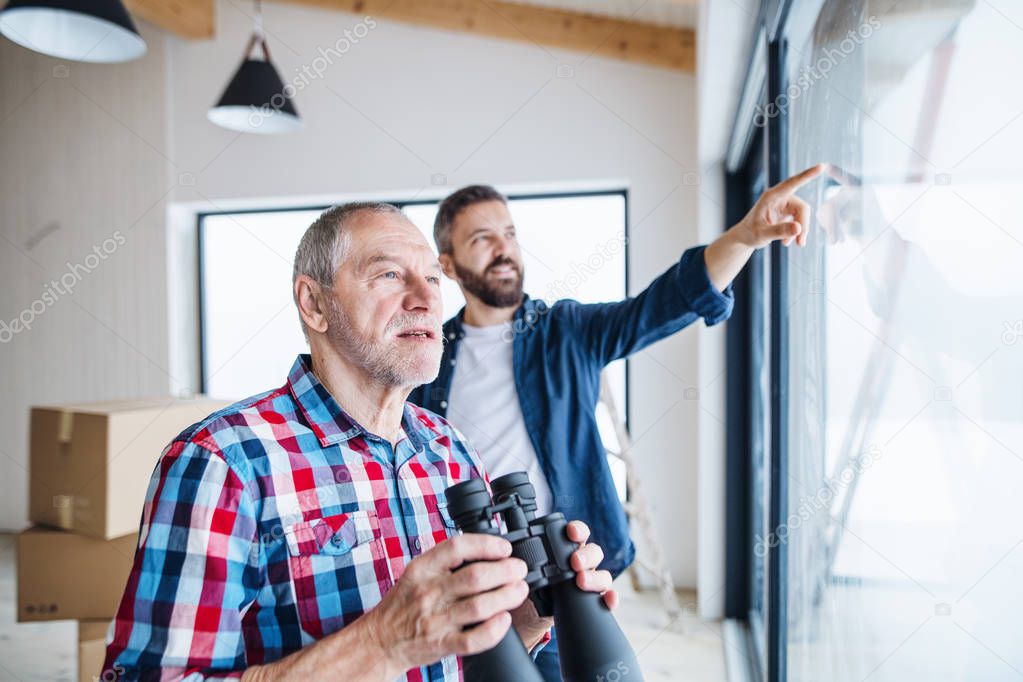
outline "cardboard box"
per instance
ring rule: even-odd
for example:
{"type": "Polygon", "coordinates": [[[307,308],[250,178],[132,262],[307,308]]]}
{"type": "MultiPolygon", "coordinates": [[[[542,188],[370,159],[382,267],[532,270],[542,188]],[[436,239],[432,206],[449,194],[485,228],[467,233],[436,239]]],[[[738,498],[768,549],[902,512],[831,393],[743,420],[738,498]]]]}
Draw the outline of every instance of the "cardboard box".
{"type": "Polygon", "coordinates": [[[202,398],[184,399],[167,397],[128,401],[32,408],[30,420],[30,463],[29,518],[32,523],[67,530],[97,538],[110,539],[138,531],[145,495],[151,475],[162,451],[182,430],[230,403],[202,398]]]}
{"type": "Polygon", "coordinates": [[[127,583],[137,543],[137,532],[114,540],[99,540],[63,531],[36,527],[19,533],[17,543],[17,622],[74,619],[113,619],[127,583]]]}
{"type": "Polygon", "coordinates": [[[117,679],[113,672],[104,675],[102,669],[105,659],[106,646],[105,639],[110,619],[79,621],[78,626],[78,682],[96,682],[96,680],[108,680],[117,679]]]}

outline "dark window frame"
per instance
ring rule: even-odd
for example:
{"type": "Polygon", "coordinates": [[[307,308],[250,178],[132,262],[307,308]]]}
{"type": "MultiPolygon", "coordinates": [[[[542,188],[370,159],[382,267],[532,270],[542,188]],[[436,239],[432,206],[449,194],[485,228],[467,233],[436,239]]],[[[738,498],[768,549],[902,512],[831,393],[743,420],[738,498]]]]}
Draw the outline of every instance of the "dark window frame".
{"type": "MultiPolygon", "coordinates": [[[[761,501],[753,468],[753,459],[770,450],[766,438],[768,431],[761,420],[770,397],[757,394],[762,370],[770,365],[757,331],[764,329],[769,297],[761,286],[768,254],[758,250],[733,283],[736,304],[726,329],[727,384],[728,408],[726,412],[726,526],[726,580],[725,617],[746,622],[751,640],[749,649],[760,667],[764,664],[766,652],[760,637],[765,629],[764,613],[757,611],[755,595],[760,586],[761,575],[755,570],[753,548],[762,525],[757,523],[765,510],[757,510],[757,503],[761,501]]],[[[762,134],[754,137],[743,166],[726,177],[726,213],[729,225],[734,224],[747,213],[766,184],[766,164],[762,134]]]]}
{"type": "MultiPolygon", "coordinates": [[[[753,316],[765,313],[751,288],[759,284],[746,272],[736,281],[737,305],[727,332],[726,353],[729,376],[727,387],[728,439],[726,473],[726,616],[751,624],[754,534],[751,522],[752,505],[761,502],[768,517],[768,530],[778,529],[788,514],[788,305],[787,258],[782,246],[777,242],[754,258],[769,258],[770,271],[768,314],[770,396],[764,396],[770,403],[770,440],[768,446],[768,498],[759,500],[752,489],[751,462],[754,435],[753,410],[754,391],[758,390],[749,352],[751,344],[763,342],[753,337],[753,316]]],[[[780,108],[762,127],[756,124],[755,108],[751,103],[775,102],[787,87],[787,46],[785,30],[793,0],[762,0],[757,21],[757,37],[752,48],[740,105],[733,125],[726,174],[726,212],[729,226],[742,217],[750,206],[752,190],[759,172],[766,172],[767,186],[776,184],[788,175],[787,141],[788,111],[780,108]],[[766,151],[766,162],[757,158],[766,151]]],[[[767,645],[761,655],[756,641],[746,648],[755,654],[758,677],[769,682],[783,682],[787,677],[787,549],[784,543],[767,543],[767,588],[763,618],[767,645]]],[[[760,262],[754,262],[750,269],[757,270],[760,262]]]]}

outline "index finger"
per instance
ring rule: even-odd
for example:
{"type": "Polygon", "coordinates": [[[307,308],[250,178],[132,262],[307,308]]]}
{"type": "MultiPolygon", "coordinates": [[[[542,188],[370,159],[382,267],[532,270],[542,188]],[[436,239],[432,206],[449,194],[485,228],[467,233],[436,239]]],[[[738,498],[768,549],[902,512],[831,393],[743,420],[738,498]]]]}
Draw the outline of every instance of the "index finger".
{"type": "Polygon", "coordinates": [[[423,554],[423,558],[430,557],[431,561],[435,561],[444,568],[452,570],[469,561],[502,559],[511,555],[511,543],[502,537],[479,533],[468,533],[445,540],[423,554]]]}
{"type": "Polygon", "coordinates": [[[780,192],[790,193],[817,177],[826,170],[828,164],[820,163],[784,180],[771,188],[780,192]]]}
{"type": "Polygon", "coordinates": [[[573,520],[566,525],[566,535],[571,541],[579,543],[585,543],[588,539],[591,531],[583,521],[573,520]]]}

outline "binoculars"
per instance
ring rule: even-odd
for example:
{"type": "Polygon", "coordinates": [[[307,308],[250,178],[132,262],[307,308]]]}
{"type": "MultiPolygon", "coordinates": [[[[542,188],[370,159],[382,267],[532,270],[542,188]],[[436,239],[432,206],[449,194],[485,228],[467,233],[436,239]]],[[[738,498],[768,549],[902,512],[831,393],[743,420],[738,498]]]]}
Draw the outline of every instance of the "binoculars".
{"type": "MultiPolygon", "coordinates": [[[[580,590],[575,581],[576,571],[571,568],[570,556],[579,546],[567,538],[565,515],[556,512],[536,519],[535,491],[525,472],[516,472],[494,479],[491,483],[493,498],[482,479],[474,479],[451,486],[446,491],[448,509],[458,529],[464,533],[483,533],[505,537],[512,545],[512,555],[526,562],[530,596],[541,616],[554,616],[562,679],[566,682],[643,682],[634,651],[599,594],[580,590]],[[505,527],[503,534],[494,516],[499,516],[505,527]]],[[[514,628],[510,628],[501,641],[494,649],[462,658],[465,682],[544,682],[514,628]]]]}

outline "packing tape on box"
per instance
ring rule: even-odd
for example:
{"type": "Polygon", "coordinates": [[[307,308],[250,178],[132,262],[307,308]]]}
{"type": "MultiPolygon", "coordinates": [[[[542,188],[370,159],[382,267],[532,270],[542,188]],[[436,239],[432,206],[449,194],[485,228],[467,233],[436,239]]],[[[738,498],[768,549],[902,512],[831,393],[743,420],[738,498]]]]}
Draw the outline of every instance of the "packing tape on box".
{"type": "Polygon", "coordinates": [[[57,439],[60,444],[69,444],[72,436],[73,420],[73,411],[64,410],[60,412],[58,423],[57,439]]]}
{"type": "Polygon", "coordinates": [[[74,512],[73,508],[74,504],[74,497],[71,495],[53,495],[53,504],[57,512],[56,520],[58,527],[65,529],[71,529],[73,526],[74,512]]]}

